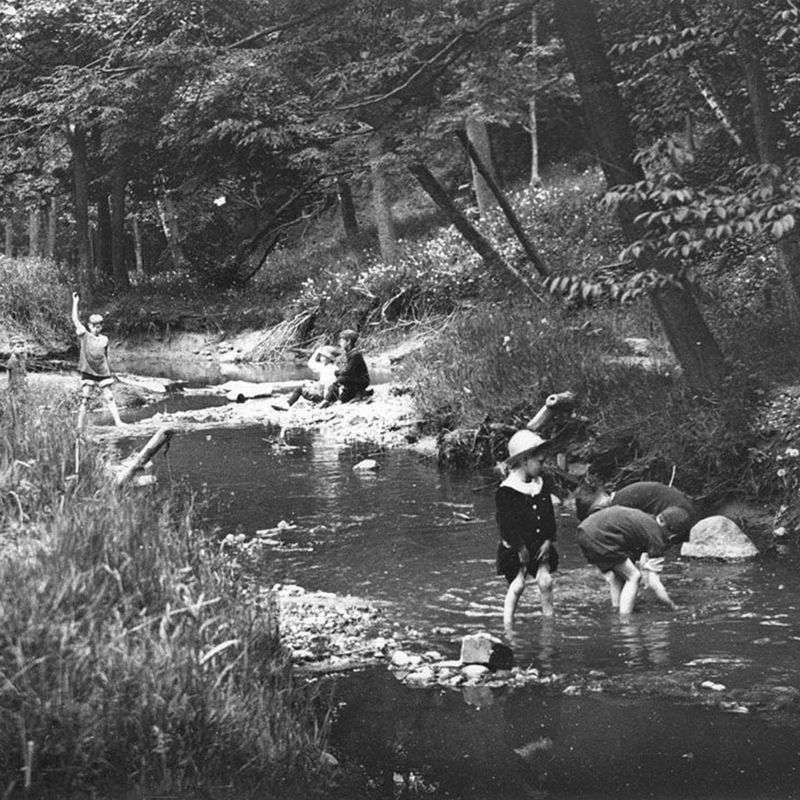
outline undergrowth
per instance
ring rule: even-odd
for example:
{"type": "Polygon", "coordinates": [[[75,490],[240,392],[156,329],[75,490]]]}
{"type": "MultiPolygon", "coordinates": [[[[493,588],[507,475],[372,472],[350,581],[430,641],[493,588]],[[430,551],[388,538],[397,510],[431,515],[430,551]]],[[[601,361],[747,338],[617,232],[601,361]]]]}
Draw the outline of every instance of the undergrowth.
{"type": "Polygon", "coordinates": [[[324,783],[326,772],[319,759],[327,736],[327,706],[312,690],[296,684],[280,640],[277,617],[270,598],[250,592],[220,554],[216,542],[195,528],[192,500],[174,495],[146,495],[114,487],[98,449],[83,442],[76,475],[72,408],[34,408],[22,396],[12,416],[6,404],[0,411],[0,786],[4,797],[49,797],[138,787],[165,795],[203,788],[213,797],[213,787],[244,787],[291,795],[292,788],[324,783]]]}

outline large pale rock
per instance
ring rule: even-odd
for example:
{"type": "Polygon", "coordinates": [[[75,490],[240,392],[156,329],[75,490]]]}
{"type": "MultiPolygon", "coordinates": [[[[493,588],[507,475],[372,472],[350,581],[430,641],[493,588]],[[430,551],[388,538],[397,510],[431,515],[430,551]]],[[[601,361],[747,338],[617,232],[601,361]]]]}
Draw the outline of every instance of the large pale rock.
{"type": "Polygon", "coordinates": [[[740,559],[752,558],[758,555],[758,551],[754,544],[740,528],[730,519],[720,515],[705,518],[696,523],[691,529],[689,540],[681,545],[681,556],[703,558],[740,559]]]}
{"type": "Polygon", "coordinates": [[[464,636],[462,640],[460,660],[463,665],[475,664],[486,665],[490,670],[510,669],[513,664],[513,651],[499,639],[485,632],[480,632],[475,634],[464,636]]]}

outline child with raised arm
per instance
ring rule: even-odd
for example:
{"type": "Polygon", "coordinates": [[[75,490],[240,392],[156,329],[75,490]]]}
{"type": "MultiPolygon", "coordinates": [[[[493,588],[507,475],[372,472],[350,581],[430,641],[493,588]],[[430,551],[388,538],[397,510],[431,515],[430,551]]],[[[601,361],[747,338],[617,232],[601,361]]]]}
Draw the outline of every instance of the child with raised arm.
{"type": "Polygon", "coordinates": [[[108,338],[101,333],[104,318],[99,314],[91,314],[88,321],[88,329],[81,323],[78,312],[79,294],[73,291],[72,298],[72,319],[79,342],[80,347],[78,365],[81,383],[81,401],[77,425],[79,430],[84,429],[89,398],[96,390],[100,390],[116,426],[123,426],[111,387],[115,380],[111,372],[108,359],[108,338]]]}
{"type": "Polygon", "coordinates": [[[654,517],[638,509],[619,506],[611,506],[594,511],[578,526],[577,541],[587,561],[597,567],[608,584],[612,606],[621,615],[632,614],[639,583],[651,589],[659,600],[673,610],[677,608],[661,582],[659,575],[663,559],[659,557],[685,526],[688,516],[686,510],[672,505],[654,517]]]}
{"type": "Polygon", "coordinates": [[[529,572],[534,573],[539,590],[543,616],[554,615],[552,574],[558,567],[558,555],[554,543],[556,539],[556,522],[552,499],[555,489],[551,478],[542,472],[546,442],[541,436],[529,430],[520,430],[513,434],[508,443],[508,475],[498,488],[495,496],[496,518],[500,536],[497,552],[497,575],[504,575],[509,585],[504,599],[503,620],[508,631],[513,627],[514,615],[529,572]]]}

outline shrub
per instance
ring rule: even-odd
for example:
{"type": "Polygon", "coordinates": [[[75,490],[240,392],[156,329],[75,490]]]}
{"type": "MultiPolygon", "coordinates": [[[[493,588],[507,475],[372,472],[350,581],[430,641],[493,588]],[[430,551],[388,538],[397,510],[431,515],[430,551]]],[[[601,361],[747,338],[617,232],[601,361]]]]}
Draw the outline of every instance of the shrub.
{"type": "Polygon", "coordinates": [[[72,327],[70,322],[71,292],[68,286],[68,277],[64,275],[57,264],[51,260],[35,258],[11,258],[0,255],[0,326],[28,337],[47,347],[52,347],[69,339],[72,327]]]}

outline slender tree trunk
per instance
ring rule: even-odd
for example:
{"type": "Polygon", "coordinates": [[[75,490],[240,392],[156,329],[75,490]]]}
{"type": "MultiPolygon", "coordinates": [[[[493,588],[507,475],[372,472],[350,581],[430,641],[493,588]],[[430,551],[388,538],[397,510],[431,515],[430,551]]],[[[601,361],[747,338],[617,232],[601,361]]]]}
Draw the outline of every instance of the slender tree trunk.
{"type": "MultiPolygon", "coordinates": [[[[786,133],[772,107],[772,95],[761,57],[759,43],[746,27],[745,21],[740,21],[736,36],[739,56],[743,68],[753,122],[753,128],[758,160],[763,163],[783,166],[785,159],[779,147],[779,139],[786,133]]],[[[784,291],[791,321],[795,329],[800,329],[800,234],[794,230],[778,240],[776,246],[779,265],[781,269],[784,291]]],[[[735,0],[735,6],[741,12],[747,12],[748,6],[740,0],[735,0]]]]}
{"type": "MultiPolygon", "coordinates": [[[[471,116],[465,120],[465,134],[472,146],[479,155],[481,161],[485,166],[492,180],[496,183],[495,172],[491,152],[491,144],[487,126],[484,120],[471,116]]],[[[474,161],[470,160],[473,187],[479,214],[482,218],[496,205],[494,196],[484,175],[478,170],[474,161]]]]}
{"type": "Polygon", "coordinates": [[[537,250],[527,235],[516,214],[481,158],[464,132],[458,130],[456,133],[465,149],[473,166],[484,180],[504,213],[512,229],[526,254],[542,277],[546,277],[550,272],[544,258],[537,250]]]}
{"type": "Polygon", "coordinates": [[[13,257],[13,239],[14,235],[13,216],[10,212],[7,217],[3,220],[4,224],[4,254],[8,257],[13,257]]]}
{"type": "Polygon", "coordinates": [[[372,199],[381,256],[384,263],[391,264],[396,262],[398,254],[397,236],[395,223],[392,215],[389,188],[385,168],[382,161],[386,151],[385,137],[377,131],[371,138],[369,144],[369,158],[372,181],[372,199]]]}
{"type": "Polygon", "coordinates": [[[95,271],[97,275],[102,274],[109,277],[113,277],[112,258],[112,230],[108,188],[104,180],[99,186],[96,198],[97,220],[97,241],[95,271]]]}
{"type": "Polygon", "coordinates": [[[422,162],[413,162],[408,165],[408,169],[440,209],[444,211],[450,221],[481,258],[488,268],[505,272],[525,287],[527,291],[538,299],[540,298],[536,288],[530,279],[504,260],[491,244],[469,221],[457,208],[447,193],[435,177],[422,162]]]}
{"type": "Polygon", "coordinates": [[[697,66],[693,65],[689,67],[689,73],[695,84],[709,107],[733,142],[741,149],[743,146],[742,139],[719,101],[709,81],[701,72],[697,66]]]}
{"type": "Polygon", "coordinates": [[[92,283],[91,278],[89,217],[89,185],[87,159],[86,136],[82,126],[76,125],[68,133],[67,137],[72,153],[73,186],[74,192],[74,213],[76,224],[77,262],[77,280],[81,294],[89,295],[92,283]]]}
{"type": "Polygon", "coordinates": [[[156,206],[173,264],[177,269],[181,269],[185,266],[186,262],[180,243],[181,239],[177,212],[173,201],[169,193],[164,177],[160,174],[156,194],[156,206]]]}
{"type": "Polygon", "coordinates": [[[349,246],[353,248],[357,245],[358,239],[358,226],[352,193],[349,182],[342,177],[337,177],[337,187],[340,209],[346,240],[349,246]]]}
{"type": "MultiPolygon", "coordinates": [[[[586,120],[608,185],[631,184],[643,179],[641,168],[634,162],[635,146],[628,116],[624,109],[600,34],[594,11],[589,0],[560,0],[555,6],[555,19],[564,41],[583,103],[586,120]]],[[[650,299],[688,383],[697,390],[718,390],[729,371],[718,345],[701,314],[693,294],[686,288],[668,287],[651,290],[650,299]]],[[[618,208],[618,218],[628,241],[639,239],[643,231],[635,219],[642,207],[629,203],[618,208]]],[[[642,269],[654,269],[669,274],[679,265],[658,257],[644,256],[638,260],[642,269]]]]}
{"type": "Polygon", "coordinates": [[[28,255],[32,257],[40,257],[42,253],[41,240],[41,211],[38,206],[28,210],[28,255]]]}
{"type": "MultiPolygon", "coordinates": [[[[529,123],[531,147],[531,166],[529,184],[530,188],[536,188],[541,185],[541,178],[539,170],[539,155],[537,121],[536,102],[536,90],[531,93],[529,100],[529,123]]],[[[531,40],[533,69],[532,74],[532,83],[535,88],[538,83],[538,57],[537,53],[538,43],[538,9],[534,7],[531,12],[531,40]]]]}
{"type": "Polygon", "coordinates": [[[696,144],[694,130],[694,123],[693,116],[691,111],[687,111],[684,117],[685,142],[687,151],[693,156],[696,150],[696,144]]]}
{"type": "Polygon", "coordinates": [[[131,220],[131,227],[134,246],[135,263],[136,267],[136,273],[139,278],[144,277],[144,268],[143,253],[141,231],[136,213],[132,213],[130,218],[131,220]]]}
{"type": "Polygon", "coordinates": [[[116,153],[112,174],[110,202],[111,220],[111,256],[113,276],[117,286],[126,287],[130,285],[127,272],[125,242],[125,194],[126,180],[124,163],[122,153],[116,153]]]}
{"type": "Polygon", "coordinates": [[[53,194],[50,199],[47,217],[46,254],[49,259],[55,259],[56,255],[58,220],[60,209],[59,198],[53,194]]]}

